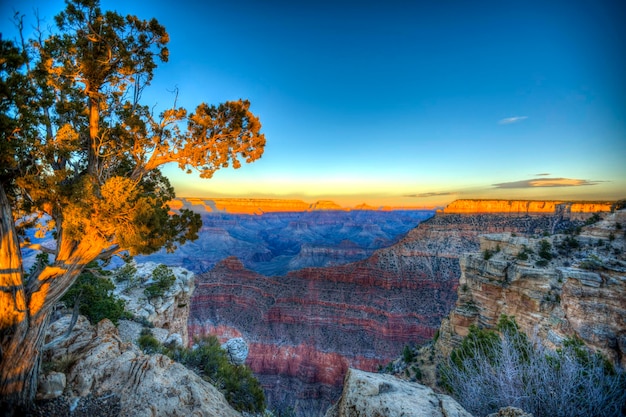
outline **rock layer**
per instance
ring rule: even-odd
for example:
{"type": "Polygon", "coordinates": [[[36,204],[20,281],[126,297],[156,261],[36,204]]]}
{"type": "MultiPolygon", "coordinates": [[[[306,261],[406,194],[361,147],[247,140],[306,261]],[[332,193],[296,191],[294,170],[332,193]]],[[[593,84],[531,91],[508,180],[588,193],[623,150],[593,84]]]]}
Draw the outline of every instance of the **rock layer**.
{"type": "Polygon", "coordinates": [[[595,350],[602,352],[611,362],[626,367],[626,266],[624,232],[622,228],[626,223],[626,210],[610,214],[605,214],[602,221],[584,228],[579,236],[554,235],[542,238],[520,238],[505,234],[487,235],[481,238],[481,253],[467,254],[461,258],[461,274],[456,305],[449,317],[443,320],[436,347],[444,356],[467,334],[470,325],[493,329],[502,314],[514,316],[522,331],[529,335],[536,335],[549,347],[559,347],[565,338],[576,337],[595,350]],[[543,241],[550,243],[550,261],[538,255],[543,241]],[[502,248],[489,259],[485,259],[484,251],[496,248],[502,248]],[[519,259],[518,253],[527,253],[528,259],[519,259]]]}
{"type": "Polygon", "coordinates": [[[294,406],[298,415],[319,416],[325,408],[314,404],[309,398],[317,398],[316,404],[327,404],[338,397],[342,377],[349,367],[371,371],[399,356],[405,344],[421,343],[431,338],[454,305],[460,272],[459,261],[460,254],[479,250],[479,234],[509,232],[529,234],[541,234],[548,231],[568,229],[583,223],[560,215],[462,214],[439,213],[412,230],[393,247],[377,250],[369,259],[331,268],[307,268],[292,272],[282,277],[267,277],[248,270],[237,259],[229,258],[218,264],[212,271],[198,276],[190,320],[190,335],[215,332],[224,340],[234,337],[243,337],[250,345],[250,354],[247,362],[259,377],[266,390],[270,406],[294,406]]]}

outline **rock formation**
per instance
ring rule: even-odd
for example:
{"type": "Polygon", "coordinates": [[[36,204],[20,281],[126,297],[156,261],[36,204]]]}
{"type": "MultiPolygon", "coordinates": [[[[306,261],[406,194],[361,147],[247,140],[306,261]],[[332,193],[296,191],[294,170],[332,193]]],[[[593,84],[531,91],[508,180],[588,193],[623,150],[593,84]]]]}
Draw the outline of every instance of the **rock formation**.
{"type": "MultiPolygon", "coordinates": [[[[209,416],[235,417],[242,415],[232,409],[218,390],[185,367],[160,354],[146,355],[131,343],[122,342],[114,325],[107,319],[92,327],[85,317],[80,316],[69,337],[44,355],[44,368],[58,368],[42,375],[40,385],[40,398],[50,398],[62,392],[70,404],[75,404],[88,396],[101,397],[113,396],[119,399],[120,415],[141,417],[202,415],[209,416]],[[59,376],[64,374],[66,383],[59,376]]],[[[51,325],[47,337],[47,341],[54,340],[63,334],[69,325],[70,317],[66,316],[51,325]]]]}
{"type": "MultiPolygon", "coordinates": [[[[161,331],[157,330],[154,332],[160,342],[175,341],[181,341],[186,347],[189,339],[188,330],[188,322],[191,299],[194,289],[194,274],[182,267],[170,267],[176,279],[169,289],[161,297],[148,298],[144,291],[152,282],[152,273],[158,265],[152,262],[147,262],[142,264],[136,264],[136,275],[130,279],[120,282],[113,281],[116,286],[115,293],[119,298],[125,301],[126,309],[136,317],[146,320],[159,329],[166,329],[161,331]]],[[[134,340],[138,337],[141,326],[131,324],[124,321],[121,326],[125,335],[128,331],[129,340],[134,340]]]]}
{"type": "Polygon", "coordinates": [[[377,250],[369,259],[330,268],[305,268],[277,278],[248,271],[238,259],[229,258],[219,263],[210,272],[198,275],[196,291],[193,296],[190,320],[190,336],[214,332],[223,340],[241,336],[249,343],[250,353],[247,362],[262,382],[271,406],[289,405],[295,408],[299,416],[320,416],[324,408],[319,404],[328,404],[338,397],[343,377],[349,367],[372,371],[398,357],[406,344],[418,344],[430,339],[454,305],[460,273],[459,258],[463,253],[478,251],[480,234],[510,232],[519,234],[538,235],[552,231],[561,231],[581,225],[582,221],[558,214],[439,214],[421,223],[396,244],[388,248],[377,250]]]}
{"type": "Polygon", "coordinates": [[[504,214],[522,215],[545,214],[563,215],[570,219],[574,218],[579,219],[588,217],[589,213],[607,212],[611,211],[612,202],[577,202],[555,201],[510,200],[474,200],[463,199],[456,200],[444,208],[443,212],[449,214],[476,214],[481,213],[504,214]]]}
{"type": "Polygon", "coordinates": [[[248,356],[249,350],[247,343],[243,339],[238,337],[238,338],[229,339],[228,341],[221,346],[227,353],[229,361],[235,365],[240,365],[244,364],[248,356]]]}
{"type": "Polygon", "coordinates": [[[481,253],[467,254],[461,258],[461,274],[456,305],[448,318],[443,320],[436,348],[445,356],[467,334],[469,326],[474,324],[484,328],[494,328],[501,314],[514,316],[522,331],[531,336],[536,335],[550,347],[558,347],[566,337],[578,337],[589,347],[601,352],[612,362],[626,368],[626,267],[624,229],[626,225],[626,210],[606,214],[601,221],[583,228],[579,235],[555,235],[539,238],[527,238],[503,234],[481,236],[481,253]]]}
{"type": "Polygon", "coordinates": [[[369,373],[353,369],[349,369],[346,375],[341,397],[337,403],[327,411],[326,417],[421,417],[473,417],[456,402],[449,396],[435,393],[432,389],[422,385],[401,380],[389,375],[369,373]]]}

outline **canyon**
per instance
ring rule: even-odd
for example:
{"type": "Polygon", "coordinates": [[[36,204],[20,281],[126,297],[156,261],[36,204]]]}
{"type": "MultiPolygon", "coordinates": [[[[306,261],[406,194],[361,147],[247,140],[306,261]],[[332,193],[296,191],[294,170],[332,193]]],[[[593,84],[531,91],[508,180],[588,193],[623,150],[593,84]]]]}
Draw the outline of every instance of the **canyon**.
{"type": "Polygon", "coordinates": [[[349,368],[373,371],[399,356],[404,346],[419,344],[431,339],[443,320],[455,306],[461,268],[459,260],[463,254],[480,250],[480,235],[487,233],[506,233],[537,237],[574,229],[593,213],[610,211],[610,203],[594,203],[588,206],[582,203],[558,202],[521,202],[464,200],[451,205],[411,230],[393,246],[376,250],[368,258],[341,265],[293,269],[284,274],[262,274],[252,270],[236,257],[230,257],[217,263],[212,270],[197,275],[196,289],[192,298],[189,325],[190,337],[207,333],[217,334],[222,340],[234,337],[243,337],[251,347],[247,362],[262,383],[270,405],[279,410],[293,409],[298,416],[322,416],[329,405],[338,399],[343,378],[349,368]]]}
{"type": "Polygon", "coordinates": [[[148,256],[137,256],[137,262],[152,262],[183,267],[195,273],[207,272],[220,261],[230,256],[238,257],[248,269],[268,276],[279,275],[306,267],[320,267],[345,264],[367,258],[376,250],[392,244],[423,220],[433,216],[434,210],[386,207],[374,208],[362,205],[355,208],[343,208],[330,201],[308,203],[298,200],[221,199],[190,199],[170,201],[170,208],[174,211],[184,208],[200,214],[203,224],[196,241],[186,243],[172,253],[163,250],[148,256]]]}

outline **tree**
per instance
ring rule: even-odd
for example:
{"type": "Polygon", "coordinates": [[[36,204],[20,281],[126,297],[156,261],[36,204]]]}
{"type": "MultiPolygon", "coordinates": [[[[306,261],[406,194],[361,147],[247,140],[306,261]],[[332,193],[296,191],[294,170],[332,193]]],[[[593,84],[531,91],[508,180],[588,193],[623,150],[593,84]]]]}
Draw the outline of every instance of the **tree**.
{"type": "MultiPolygon", "coordinates": [[[[39,30],[33,40],[20,39],[17,43],[0,39],[0,362],[0,407],[26,405],[33,399],[37,383],[40,353],[50,310],[69,288],[88,263],[123,252],[133,254],[150,253],[163,247],[169,250],[195,237],[201,224],[200,217],[185,209],[172,215],[166,203],[175,197],[173,188],[158,169],[166,163],[175,163],[187,172],[198,170],[202,178],[210,178],[215,171],[230,165],[236,168],[262,157],[265,141],[258,118],[249,111],[249,101],[241,100],[214,105],[201,104],[191,113],[175,105],[157,115],[140,102],[143,89],[150,84],[158,61],[168,61],[168,33],[155,19],[145,20],[99,9],[99,0],[67,0],[65,10],[55,17],[57,31],[46,36],[39,30]],[[21,249],[29,246],[51,254],[51,262],[27,275],[23,271],[21,249]],[[33,245],[22,231],[32,225],[55,236],[56,247],[51,249],[33,245]]],[[[17,23],[22,34],[22,20],[18,16],[17,23]]]]}

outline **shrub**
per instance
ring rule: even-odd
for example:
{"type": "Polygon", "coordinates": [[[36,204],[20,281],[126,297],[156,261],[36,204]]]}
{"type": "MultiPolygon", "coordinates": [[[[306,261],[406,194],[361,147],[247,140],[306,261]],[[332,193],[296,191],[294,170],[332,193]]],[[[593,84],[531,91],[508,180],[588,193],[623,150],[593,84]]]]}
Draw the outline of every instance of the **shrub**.
{"type": "Polygon", "coordinates": [[[540,243],[540,247],[538,253],[538,255],[542,258],[546,260],[551,260],[553,256],[551,252],[551,243],[545,240],[541,240],[540,243]]]}
{"type": "Polygon", "coordinates": [[[467,337],[463,339],[461,346],[453,351],[448,362],[440,371],[444,385],[459,402],[473,415],[486,415],[506,406],[512,406],[520,408],[536,417],[551,416],[620,416],[626,409],[626,374],[613,368],[600,355],[591,353],[578,341],[566,342],[563,347],[555,352],[547,349],[537,342],[532,343],[518,328],[513,320],[505,317],[498,326],[498,332],[482,330],[472,327],[467,337]]]}
{"type": "Polygon", "coordinates": [[[483,252],[483,258],[484,260],[488,260],[493,256],[494,252],[488,249],[485,249],[483,252]]]}
{"type": "Polygon", "coordinates": [[[403,358],[404,362],[408,364],[412,362],[415,358],[415,354],[412,349],[409,345],[405,345],[405,346],[403,350],[403,358]]]}
{"type": "Polygon", "coordinates": [[[168,291],[174,283],[176,279],[171,269],[165,265],[161,264],[155,268],[152,273],[154,282],[146,287],[144,291],[147,297],[150,298],[160,297],[164,295],[166,291],[168,291]]]}
{"type": "Polygon", "coordinates": [[[106,277],[107,271],[103,271],[96,263],[91,263],[79,276],[76,281],[62,298],[61,301],[69,308],[73,307],[77,301],[79,304],[79,310],[81,314],[87,317],[92,324],[96,324],[103,319],[108,317],[116,326],[119,320],[132,317],[125,309],[125,305],[124,301],[116,297],[112,292],[115,287],[111,281],[106,277]]]}
{"type": "Polygon", "coordinates": [[[213,335],[196,341],[196,345],[194,349],[177,347],[168,348],[162,345],[153,337],[148,329],[144,329],[137,343],[147,352],[152,353],[158,352],[166,355],[195,372],[222,392],[230,405],[238,411],[254,413],[260,413],[264,411],[266,406],[264,393],[260,384],[246,365],[233,365],[228,360],[226,351],[222,349],[217,338],[213,335]]]}

